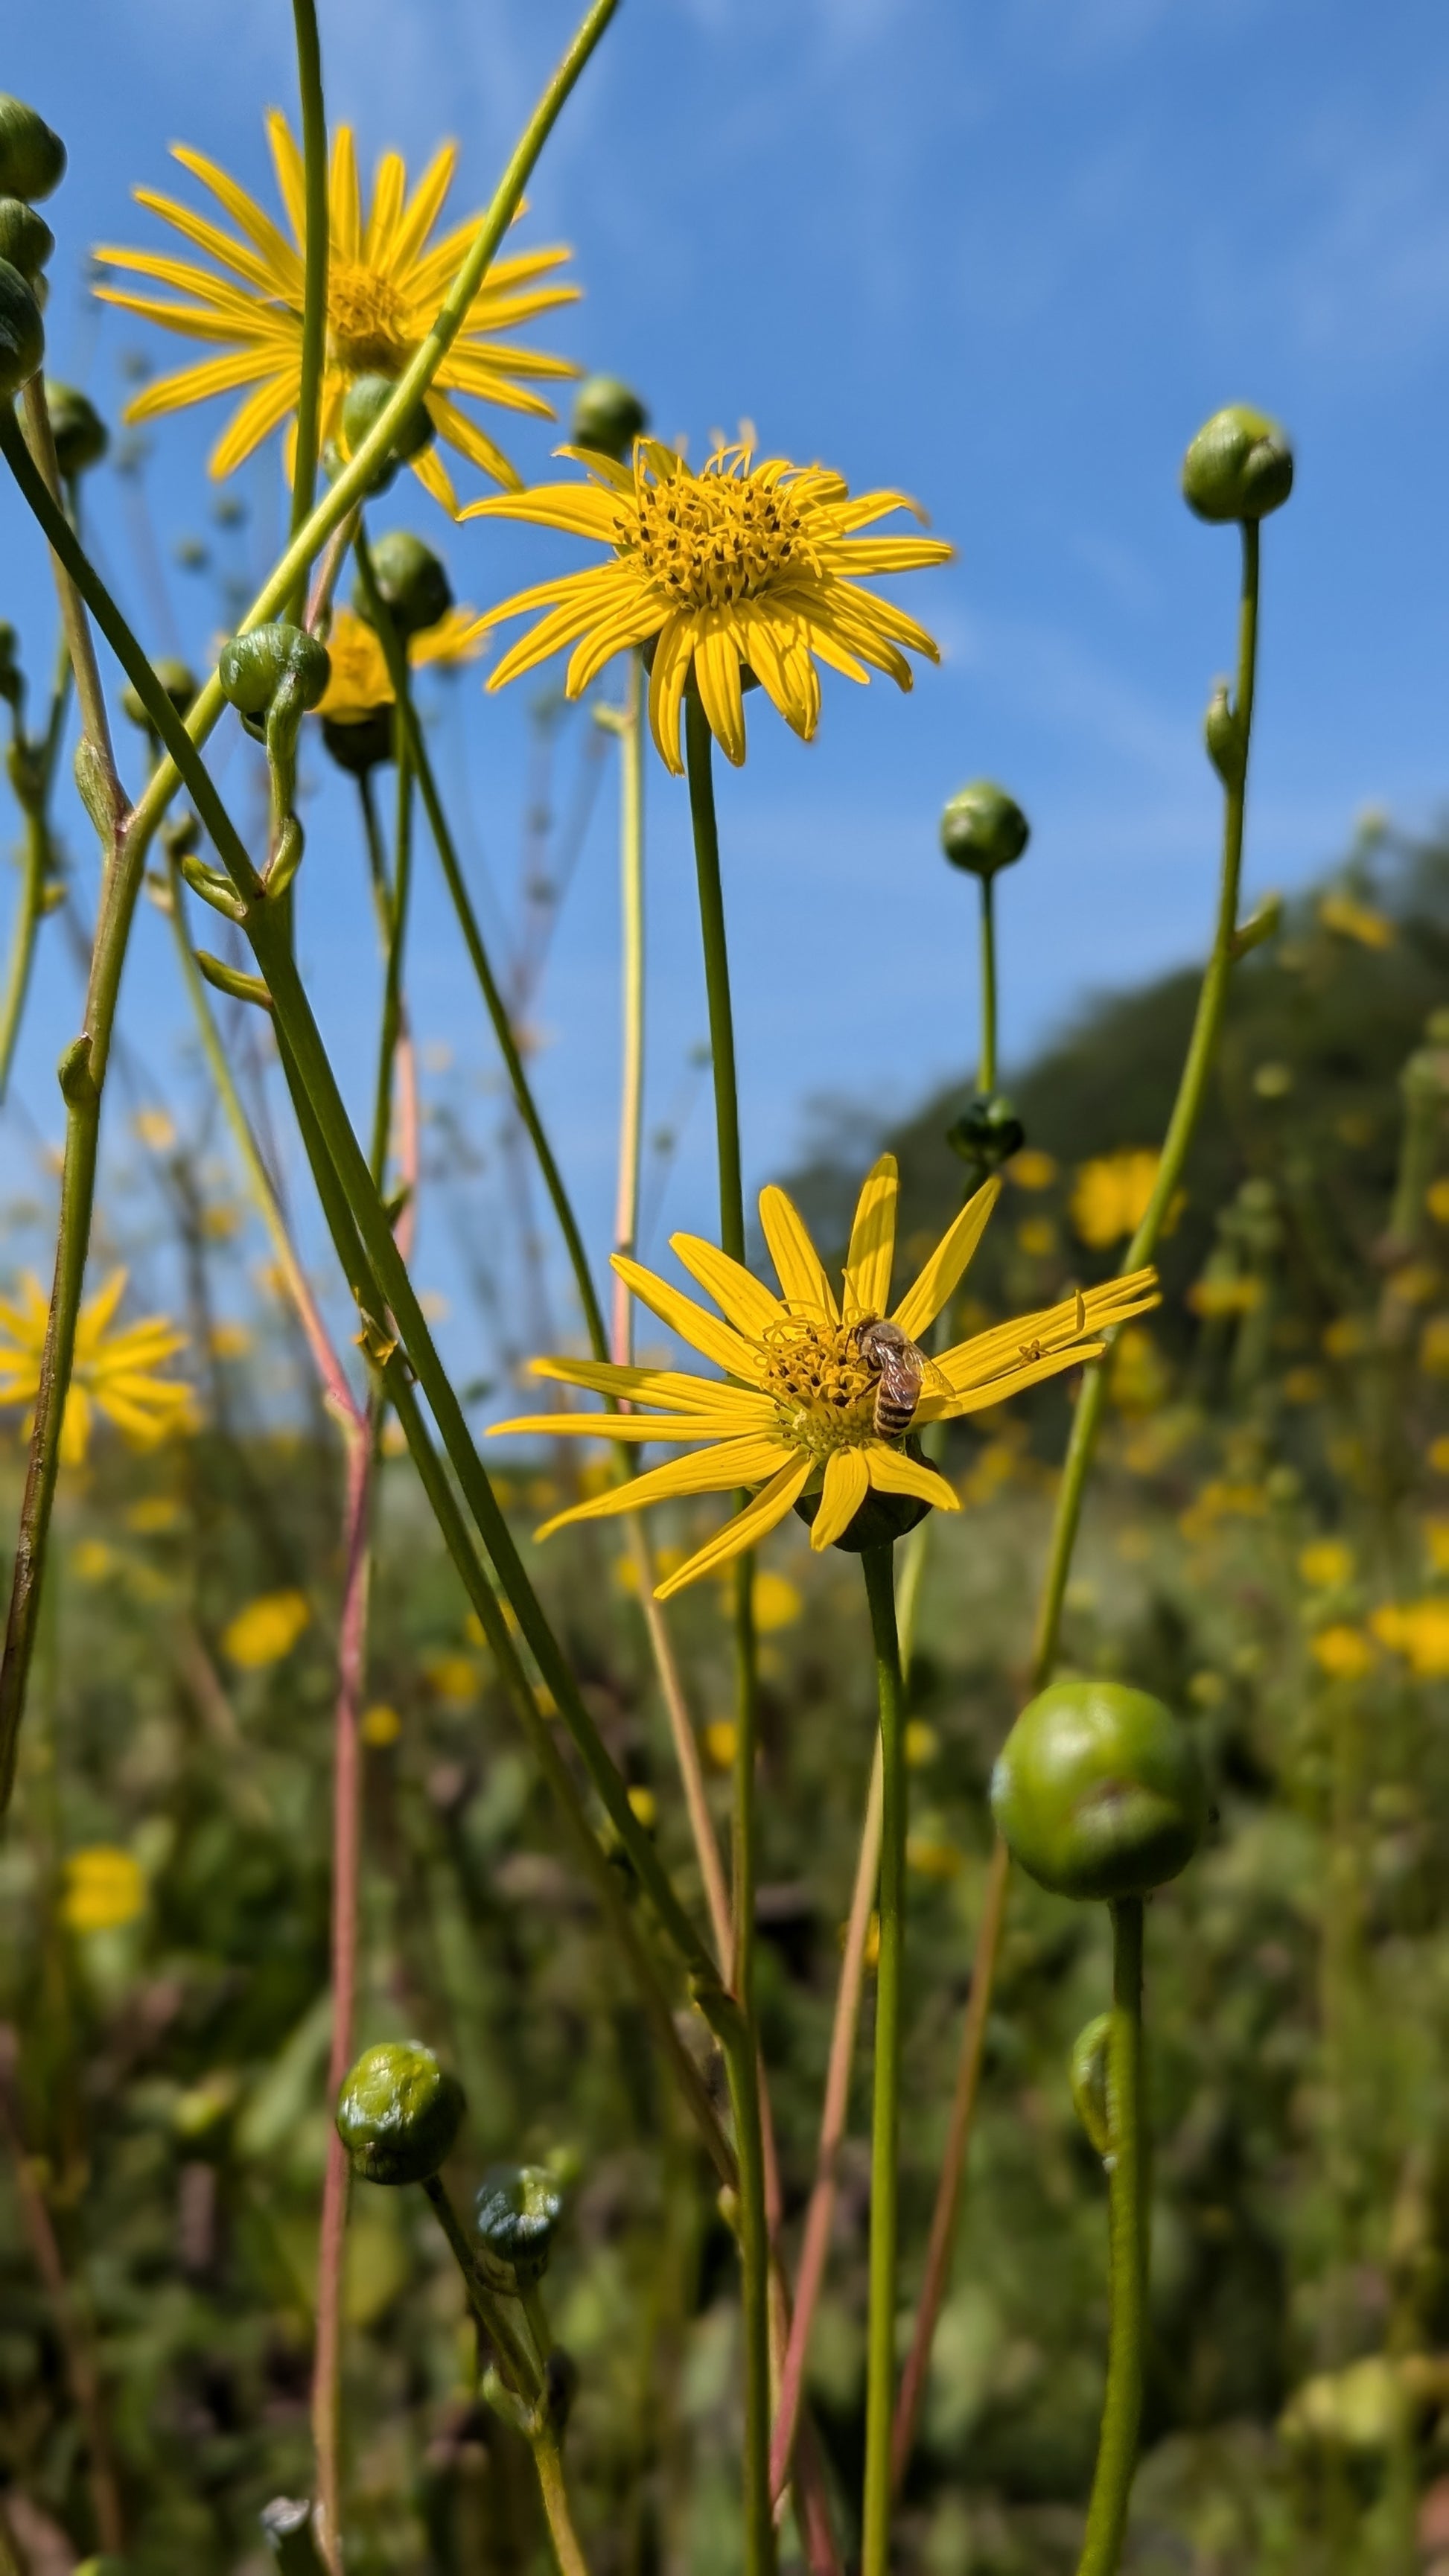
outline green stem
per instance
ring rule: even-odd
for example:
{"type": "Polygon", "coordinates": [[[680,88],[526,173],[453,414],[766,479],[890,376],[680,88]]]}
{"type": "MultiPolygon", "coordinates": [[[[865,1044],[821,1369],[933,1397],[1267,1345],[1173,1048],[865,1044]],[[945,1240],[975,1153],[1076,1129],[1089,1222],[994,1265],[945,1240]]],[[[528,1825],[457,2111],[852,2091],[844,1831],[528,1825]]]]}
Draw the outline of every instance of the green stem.
{"type": "Polygon", "coordinates": [[[1114,2576],[1120,2557],[1136,2461],[1142,2397],[1147,2279],[1146,2161],[1142,2105],[1142,1966],[1144,1903],[1134,1896],[1113,1902],[1113,2006],[1108,2044],[1108,2123],[1110,2131],[1109,2210],[1111,2278],[1108,2376],[1097,2461],[1078,2576],[1114,2576]]]}
{"type": "Polygon", "coordinates": [[[587,2563],[573,2526],[558,2443],[549,2435],[539,2435],[533,2446],[535,2467],[550,2535],[561,2576],[588,2576],[587,2563]]]}
{"type": "Polygon", "coordinates": [[[977,1087],[979,1095],[988,1096],[994,1092],[997,1078],[997,992],[994,905],[994,877],[988,873],[980,877],[980,960],[981,1028],[977,1087]]]}
{"type": "Polygon", "coordinates": [[[865,2479],[862,2527],[861,2576],[887,2576],[890,2552],[892,2415],[894,2407],[900,2057],[906,1785],[904,1759],[905,1696],[896,1622],[892,1546],[865,1550],[862,1559],[877,1665],[882,1779],[882,1816],[871,2173],[865,2479]]]}
{"type": "MultiPolygon", "coordinates": [[[[1259,573],[1259,526],[1253,521],[1243,523],[1236,707],[1241,753],[1235,779],[1225,784],[1221,877],[1215,934],[1151,1199],[1125,1255],[1124,1268],[1128,1273],[1150,1262],[1178,1190],[1205,1096],[1222,1029],[1234,961],[1244,832],[1246,787],[1255,691],[1259,573]]],[[[1063,1605],[1088,1478],[1105,1409],[1110,1355],[1086,1368],[1062,1476],[1032,1654],[1032,1691],[1043,1688],[1056,1663],[1063,1605]]]]}
{"type": "Polygon", "coordinates": [[[401,741],[416,776],[437,853],[465,942],[506,1067],[516,1107],[528,1135],[565,1243],[594,1357],[608,1359],[608,1341],[583,1242],[566,1189],[533,1096],[503,996],[487,954],[465,884],[413,698],[406,655],[377,588],[365,532],[359,522],[355,545],[360,591],[382,643],[394,692],[401,741]]]}
{"type": "Polygon", "coordinates": [[[371,1165],[374,1182],[386,1197],[386,1166],[391,1133],[396,1056],[403,1018],[403,969],[411,875],[412,776],[406,740],[397,743],[397,800],[394,860],[387,906],[387,929],[385,979],[374,1106],[371,1165]]]}
{"type": "MultiPolygon", "coordinates": [[[[643,694],[638,653],[628,655],[625,705],[616,720],[620,757],[620,867],[622,1015],[622,1052],[618,1163],[614,1233],[616,1253],[633,1258],[637,1246],[643,1104],[645,967],[643,803],[643,694]]],[[[622,1365],[631,1362],[633,1346],[633,1302],[625,1282],[616,1277],[613,1304],[613,1358],[622,1365]]]]}
{"type": "MultiPolygon", "coordinates": [[[[304,174],[304,290],[299,391],[296,418],[290,534],[296,540],[313,510],[328,320],[328,274],[330,235],[327,137],[319,31],[314,0],[292,0],[300,95],[304,174]]],[[[304,561],[298,571],[289,614],[299,624],[304,614],[308,564],[304,561]]]]}
{"type": "Polygon", "coordinates": [[[693,692],[685,691],[685,717],[687,766],[707,992],[716,1121],[722,1249],[737,1261],[745,1261],[745,1227],[733,1018],[712,771],[712,735],[701,704],[693,692]]]}
{"type": "Polygon", "coordinates": [[[494,2347],[510,2386],[530,2405],[537,2405],[544,2387],[525,2334],[514,2322],[504,2302],[485,2281],[475,2259],[474,2251],[439,2174],[428,2177],[422,2186],[453,2254],[473,2309],[494,2347]]]}
{"type": "Polygon", "coordinates": [[[50,833],[44,812],[27,806],[25,813],[25,844],[19,897],[12,927],[3,998],[0,1002],[0,1105],[5,1099],[28,988],[51,857],[50,833]]]}

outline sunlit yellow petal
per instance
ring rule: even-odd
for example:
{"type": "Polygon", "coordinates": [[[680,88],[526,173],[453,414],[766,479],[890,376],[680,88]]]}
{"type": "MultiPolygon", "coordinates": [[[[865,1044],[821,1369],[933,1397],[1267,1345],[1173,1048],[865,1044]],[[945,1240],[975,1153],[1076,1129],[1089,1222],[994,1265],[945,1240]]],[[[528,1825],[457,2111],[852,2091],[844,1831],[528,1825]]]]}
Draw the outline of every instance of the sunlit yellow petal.
{"type": "Polygon", "coordinates": [[[612,1256],[612,1266],[635,1296],[678,1335],[733,1376],[752,1384],[758,1377],[758,1353],[740,1334],[639,1264],[621,1255],[612,1256]]]}
{"type": "Polygon", "coordinates": [[[250,455],[268,433],[279,424],[296,402],[296,384],[286,378],[262,386],[240,407],[209,458],[208,469],[212,479],[222,480],[250,455]]]}
{"type": "Polygon", "coordinates": [[[881,1317],[886,1313],[894,1252],[898,1182],[896,1158],[888,1153],[879,1158],[862,1187],[854,1218],[845,1267],[843,1315],[846,1322],[862,1317],[881,1317]]]}
{"type": "Polygon", "coordinates": [[[704,1494],[750,1485],[774,1476],[782,1467],[795,1465],[793,1455],[776,1440],[751,1437],[720,1442],[701,1454],[671,1460],[662,1465],[552,1517],[534,1534],[540,1541],[567,1524],[614,1516],[672,1498],[704,1494]]]}
{"type": "Polygon", "coordinates": [[[840,1320],[835,1296],[802,1218],[785,1192],[776,1185],[769,1185],[760,1193],[759,1208],[762,1230],[787,1303],[796,1311],[823,1316],[832,1321],[840,1320]]]}
{"type": "Polygon", "coordinates": [[[701,620],[695,647],[694,668],[700,700],[714,737],[734,767],[744,765],[746,741],[739,653],[731,631],[733,623],[727,612],[706,612],[701,620]]]}
{"type": "MultiPolygon", "coordinates": [[[[300,268],[295,247],[287,241],[256,201],[215,162],[184,145],[172,146],[172,156],[207,187],[258,251],[263,265],[263,284],[272,286],[278,278],[296,274],[300,283],[300,268]]],[[[139,202],[149,202],[145,191],[136,191],[139,202]]],[[[169,219],[176,222],[176,211],[170,212],[169,219]]]]}
{"type": "Polygon", "coordinates": [[[358,262],[361,252],[361,213],[354,138],[351,128],[343,124],[335,130],[329,184],[330,211],[333,243],[337,256],[343,261],[358,262]]]}
{"type": "Polygon", "coordinates": [[[670,1236],[670,1247],[682,1264],[713,1299],[730,1322],[753,1341],[759,1341],[786,1313],[779,1300],[742,1265],[701,1238],[684,1232],[670,1236]]]}
{"type": "Polygon", "coordinates": [[[747,1550],[757,1545],[789,1512],[808,1479],[812,1464],[808,1458],[794,1458],[784,1465],[756,1497],[678,1569],[656,1587],[655,1598],[663,1602],[707,1574],[714,1573],[747,1550]]]}
{"type": "Polygon", "coordinates": [[[943,1510],[960,1510],[959,1498],[950,1484],[936,1469],[880,1442],[874,1442],[863,1451],[871,1486],[876,1490],[915,1496],[943,1510]]]}
{"type": "Polygon", "coordinates": [[[280,111],[270,110],[265,120],[279,191],[291,225],[296,244],[300,247],[305,242],[305,175],[302,157],[285,117],[280,111]]]}
{"type": "Polygon", "coordinates": [[[531,1375],[625,1400],[687,1412],[708,1405],[724,1414],[743,1402],[756,1403],[762,1399],[724,1381],[703,1378],[689,1373],[549,1356],[536,1358],[530,1364],[531,1375]]]}
{"type": "Polygon", "coordinates": [[[810,1533],[810,1545],[815,1552],[822,1552],[833,1544],[849,1526],[868,1494],[870,1479],[865,1453],[858,1448],[836,1450],[826,1461],[820,1507],[810,1533]]]}
{"type": "Polygon", "coordinates": [[[411,460],[411,469],[423,486],[451,518],[458,516],[458,501],[454,486],[434,447],[427,447],[411,460]]]}
{"type": "Polygon", "coordinates": [[[457,160],[457,144],[447,143],[441,147],[421,177],[400,221],[392,252],[394,269],[414,261],[433,228],[451,183],[457,160]]]}
{"type": "MultiPolygon", "coordinates": [[[[474,423],[443,395],[435,391],[428,396],[427,409],[441,437],[505,488],[516,488],[522,482],[517,470],[499,447],[474,423]]],[[[551,407],[515,391],[510,398],[515,409],[535,409],[546,417],[551,416],[551,407]]]]}
{"type": "Polygon", "coordinates": [[[641,1445],[648,1442],[689,1444],[756,1435],[773,1423],[773,1410],[765,1398],[740,1396],[738,1412],[701,1412],[693,1416],[671,1413],[658,1415],[560,1412],[510,1418],[489,1427],[489,1436],[576,1436],[641,1445]]]}
{"type": "Polygon", "coordinates": [[[650,678],[649,721],[656,747],[673,775],[683,775],[685,766],[680,745],[680,720],[684,693],[694,652],[697,629],[695,618],[686,614],[671,614],[659,632],[650,678]]]}
{"type": "Polygon", "coordinates": [[[994,1175],[972,1196],[945,1235],[896,1310],[893,1320],[911,1340],[919,1341],[946,1306],[974,1254],[1001,1191],[1001,1179],[994,1175]]]}

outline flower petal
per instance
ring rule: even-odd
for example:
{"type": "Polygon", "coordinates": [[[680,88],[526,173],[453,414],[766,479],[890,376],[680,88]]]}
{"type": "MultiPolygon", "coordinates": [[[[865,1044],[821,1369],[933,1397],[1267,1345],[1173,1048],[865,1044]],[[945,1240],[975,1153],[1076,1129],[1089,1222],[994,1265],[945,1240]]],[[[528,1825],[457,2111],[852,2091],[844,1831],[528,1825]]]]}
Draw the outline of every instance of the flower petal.
{"type": "Polygon", "coordinates": [[[706,1240],[681,1231],[670,1237],[670,1247],[682,1264],[713,1299],[732,1325],[757,1342],[786,1316],[780,1301],[742,1265],[706,1240]]]}
{"type": "Polygon", "coordinates": [[[648,1405],[683,1412],[699,1411],[707,1406],[724,1414],[742,1403],[765,1404],[772,1400],[722,1380],[707,1379],[689,1373],[543,1356],[530,1362],[531,1373],[538,1377],[648,1405]]]}
{"type": "Polygon", "coordinates": [[[731,612],[710,610],[701,617],[695,648],[694,673],[703,709],[712,732],[732,766],[743,766],[747,750],[739,653],[733,630],[737,622],[731,612]]]}
{"type": "Polygon", "coordinates": [[[893,1262],[898,1191],[898,1167],[894,1155],[883,1154],[867,1176],[860,1193],[854,1218],[844,1273],[844,1318],[848,1323],[862,1317],[880,1318],[886,1311],[893,1262]]]}
{"type": "Polygon", "coordinates": [[[298,374],[291,371],[262,386],[239,407],[209,460],[208,469],[212,479],[222,480],[244,460],[295,406],[298,396],[298,374]]]}
{"type": "Polygon", "coordinates": [[[759,1212],[764,1235],[786,1299],[792,1309],[803,1310],[834,1323],[840,1320],[835,1296],[803,1220],[785,1192],[776,1185],[768,1185],[759,1196],[759,1212]]]}
{"type": "Polygon", "coordinates": [[[758,1351],[727,1325],[637,1263],[620,1254],[612,1257],[612,1267],[644,1305],[693,1347],[748,1385],[757,1385],[760,1362],[758,1351]]]}
{"type": "Polygon", "coordinates": [[[676,1496],[696,1495],[750,1485],[774,1476],[784,1465],[794,1466],[798,1456],[777,1440],[749,1437],[720,1442],[703,1453],[670,1461],[550,1518],[534,1535],[540,1541],[567,1524],[615,1516],[676,1496]]]}
{"type": "Polygon", "coordinates": [[[999,1176],[993,1176],[972,1196],[932,1254],[892,1318],[911,1340],[919,1340],[947,1305],[972,1257],[1003,1187],[999,1176]]]}
{"type": "Polygon", "coordinates": [[[957,1511],[961,1508],[959,1498],[950,1484],[935,1468],[883,1443],[873,1442],[864,1450],[871,1487],[877,1490],[916,1496],[943,1510],[957,1511]]]}
{"type": "Polygon", "coordinates": [[[834,1450],[826,1460],[820,1508],[809,1534],[812,1551],[822,1552],[844,1533],[867,1496],[871,1480],[864,1451],[858,1447],[834,1450]]]}
{"type": "Polygon", "coordinates": [[[808,1479],[812,1463],[808,1456],[792,1456],[745,1508],[736,1514],[718,1533],[655,1589],[655,1598],[662,1602],[705,1575],[718,1570],[764,1538],[789,1512],[808,1479]]]}
{"type": "MultiPolygon", "coordinates": [[[[636,1444],[715,1442],[727,1437],[756,1437],[773,1424],[773,1407],[762,1414],[737,1417],[711,1411],[692,1416],[677,1414],[555,1412],[531,1416],[512,1417],[489,1427],[488,1437],[511,1435],[577,1436],[636,1444]]],[[[742,1406],[751,1399],[741,1396],[742,1406]]]]}

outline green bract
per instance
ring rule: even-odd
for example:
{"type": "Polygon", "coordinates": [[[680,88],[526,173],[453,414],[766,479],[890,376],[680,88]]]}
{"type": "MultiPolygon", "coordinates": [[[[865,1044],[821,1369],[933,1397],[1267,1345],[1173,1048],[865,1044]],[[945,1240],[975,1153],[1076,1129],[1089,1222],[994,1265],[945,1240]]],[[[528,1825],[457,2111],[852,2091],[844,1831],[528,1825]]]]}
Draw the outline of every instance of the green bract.
{"type": "MultiPolygon", "coordinates": [[[[372,568],[378,591],[404,640],[437,624],[454,603],[447,574],[440,560],[424,542],[405,530],[390,530],[373,543],[371,552],[372,568]]],[[[369,616],[366,599],[356,591],[352,602],[360,616],[369,616]]]]}
{"type": "Polygon", "coordinates": [[[1234,405],[1217,412],[1194,437],[1186,452],[1182,472],[1183,495],[1196,514],[1211,522],[1259,520],[1281,506],[1291,494],[1294,469],[1293,452],[1284,430],[1268,416],[1247,406],[1234,405]]]}
{"type": "Polygon", "coordinates": [[[647,431],[649,414],[637,395],[620,380],[602,374],[588,377],[579,388],[574,403],[571,424],[571,443],[606,455],[622,463],[631,453],[635,439],[647,431]]]}
{"type": "Polygon", "coordinates": [[[284,682],[291,678],[298,688],[302,708],[314,709],[325,692],[330,674],[330,658],[324,645],[301,628],[282,622],[261,625],[229,640],[219,658],[218,675],[224,696],[245,716],[264,716],[284,682]]]}
{"type": "Polygon", "coordinates": [[[358,719],[345,721],[324,715],[321,720],[323,745],[335,764],[349,775],[363,777],[373,768],[392,759],[395,751],[394,711],[391,705],[384,705],[358,719]]]}
{"type": "Polygon", "coordinates": [[[355,2173],[376,2184],[395,2185],[425,2181],[437,2172],[454,2145],[465,2102],[457,2080],[442,2068],[432,2052],[419,2043],[387,2043],[371,2048],[356,2062],[340,2090],[335,2123],[355,2173]]]}
{"type": "Polygon", "coordinates": [[[1195,1852],[1206,1824],[1206,1790],[1192,1737],[1162,1702],[1146,1693],[1104,1680],[1062,1680],[1048,1687],[1020,1713],[992,1773],[991,1802],[997,1824],[1016,1860],[1045,1887],[1076,1898],[1112,1899],[1140,1895],[1176,1876],[1195,1852]]]}
{"type": "Polygon", "coordinates": [[[38,372],[44,356],[44,329],[39,303],[26,277],[8,260],[0,257],[0,399],[9,401],[38,372]]]}
{"type": "Polygon", "coordinates": [[[942,812],[940,835],[942,851],[952,865],[986,879],[1020,858],[1029,842],[1030,826],[1022,809],[1003,789],[987,779],[970,782],[949,801],[942,812]]]}
{"type": "MultiPolygon", "coordinates": [[[[903,1538],[925,1518],[932,1506],[924,1497],[872,1489],[833,1545],[845,1553],[860,1554],[903,1538]]],[[[795,1514],[808,1526],[813,1526],[823,1498],[820,1489],[802,1495],[794,1506],[795,1514]]],[[[918,1440],[908,1435],[902,1444],[905,1454],[918,1461],[924,1456],[918,1440]]]]}
{"type": "Polygon", "coordinates": [[[0,94],[0,194],[30,201],[50,195],[64,174],[67,160],[65,144],[30,106],[9,94],[0,94]]]}
{"type": "Polygon", "coordinates": [[[480,2239],[494,2259],[511,2267],[520,2280],[535,2281],[546,2269],[554,2233],[562,2211],[562,2196],[556,2176],[545,2167],[499,2164],[486,2172],[475,2203],[475,2228],[480,2239]]]}
{"type": "Polygon", "coordinates": [[[38,277],[54,251],[54,237],[48,225],[24,200],[14,197],[0,197],[0,255],[32,282],[38,277]]]}
{"type": "Polygon", "coordinates": [[[61,474],[68,479],[87,470],[102,460],[110,444],[107,426],[89,399],[77,389],[47,379],[45,391],[61,474]]]}

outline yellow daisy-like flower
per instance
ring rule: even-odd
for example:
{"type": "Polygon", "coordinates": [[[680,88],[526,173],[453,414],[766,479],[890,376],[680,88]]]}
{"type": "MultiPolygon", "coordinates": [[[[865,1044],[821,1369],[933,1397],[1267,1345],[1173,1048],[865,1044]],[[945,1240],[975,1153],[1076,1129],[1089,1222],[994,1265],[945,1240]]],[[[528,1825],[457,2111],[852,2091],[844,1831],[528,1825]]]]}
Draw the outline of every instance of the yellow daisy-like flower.
{"type": "MultiPolygon", "coordinates": [[[[248,389],[210,459],[213,478],[226,477],[296,409],[300,387],[306,227],[302,159],[285,117],[273,110],[266,124],[290,239],[247,192],[206,156],[180,145],[173,155],[217,200],[237,230],[227,230],[169,196],[138,188],[135,197],[217,264],[212,269],[158,254],[102,246],[97,261],[181,291],[181,303],[114,286],[97,287],[98,296],[187,337],[221,346],[227,353],[148,385],[126,410],[132,422],[172,412],[216,395],[248,389]]],[[[331,171],[327,345],[321,409],[321,441],[337,438],[347,387],[362,374],[400,377],[431,328],[476,229],[476,217],[428,246],[452,180],[458,147],[447,143],[434,156],[410,196],[402,157],[385,153],[377,167],[370,208],[364,214],[352,130],[344,125],[335,134],[331,171]]],[[[529,383],[572,377],[579,371],[569,361],[507,346],[496,336],[578,297],[575,285],[545,282],[570,254],[557,246],[497,260],[485,277],[425,399],[438,436],[507,489],[521,484],[508,458],[449,396],[456,394],[551,420],[554,408],[529,383]]],[[[411,460],[421,483],[452,513],[458,508],[453,485],[434,449],[411,460]]]]}
{"type": "Polygon", "coordinates": [[[719,449],[697,473],[667,446],[641,438],[628,467],[581,448],[558,451],[587,467],[592,480],[476,502],[462,516],[494,513],[589,537],[612,549],[611,561],[531,588],[489,612],[486,626],[537,609],[549,612],[505,656],[487,684],[493,690],[571,645],[565,693],[576,698],[616,652],[653,641],[649,712],[655,743],[670,770],[682,773],[679,713],[691,674],[713,734],[734,765],[745,760],[744,683],[753,677],[801,739],[812,739],[821,709],[817,661],[863,684],[874,667],[909,691],[913,683],[905,648],[939,662],[934,639],[893,604],[858,586],[859,576],[912,570],[951,559],[951,545],[923,537],[862,537],[859,532],[900,508],[922,515],[901,493],[879,491],[851,499],[843,478],[818,466],[798,467],[776,457],[755,465],[746,446],[719,449]]]}
{"type": "MultiPolygon", "coordinates": [[[[185,1349],[187,1336],[165,1318],[156,1316],[115,1332],[111,1326],[127,1282],[127,1271],[118,1268],[79,1310],[73,1370],[63,1418],[60,1452],[63,1463],[75,1466],[86,1456],[97,1410],[111,1420],[137,1449],[152,1448],[173,1433],[196,1427],[195,1397],[189,1385],[154,1374],[158,1365],[185,1349]]],[[[0,1301],[0,1406],[35,1403],[50,1302],[37,1276],[26,1272],[17,1301],[0,1301]]]]}
{"type": "MultiPolygon", "coordinates": [[[[866,1178],[855,1214],[839,1300],[791,1199],[776,1186],[760,1194],[760,1220],[781,1288],[778,1296],[730,1257],[697,1236],[675,1235],[671,1247],[720,1312],[713,1314],[635,1262],[617,1255],[613,1267],[652,1314],[726,1373],[723,1378],[550,1357],[532,1362],[535,1375],[628,1400],[632,1411],[616,1416],[545,1414],[496,1425],[494,1434],[545,1433],[704,1445],[701,1454],[677,1459],[554,1516],[537,1535],[674,1497],[759,1487],[749,1504],[656,1588],[662,1600],[759,1542],[812,1487],[821,1493],[810,1545],[822,1551],[842,1536],[871,1492],[911,1497],[949,1511],[961,1508],[956,1493],[937,1470],[874,1427],[879,1370],[863,1337],[868,1326],[888,1319],[913,1347],[945,1309],[976,1247],[1002,1185],[994,1178],[973,1196],[894,1309],[889,1306],[897,1201],[896,1159],[885,1154],[866,1178]]],[[[1157,1304],[1156,1273],[1146,1269],[971,1337],[921,1366],[921,1390],[910,1428],[986,1408],[1100,1353],[1106,1329],[1157,1304]]]]}
{"type": "Polygon", "coordinates": [[[310,1624],[310,1607],[304,1594],[292,1588],[257,1596],[232,1618],[222,1635],[222,1649],[230,1660],[243,1670],[261,1670],[285,1659],[310,1624]]]}
{"type": "MultiPolygon", "coordinates": [[[[383,648],[374,628],[352,610],[344,607],[335,610],[326,641],[331,665],[327,688],[314,713],[339,723],[359,722],[394,702],[383,648]]],[[[472,610],[456,605],[434,626],[410,637],[407,650],[410,666],[457,667],[477,659],[483,650],[481,622],[472,610]]]]}
{"type": "Polygon", "coordinates": [[[65,1863],[60,1912],[68,1928],[79,1933],[119,1929],[137,1918],[145,1904],[145,1880],[133,1855],[122,1847],[97,1845],[84,1847],[70,1854],[65,1863]]]}
{"type": "Polygon", "coordinates": [[[1151,1201],[1160,1158],[1154,1150],[1128,1150],[1087,1161],[1079,1170],[1070,1202],[1071,1220],[1080,1240],[1092,1249],[1106,1249],[1132,1235],[1151,1201]]]}

